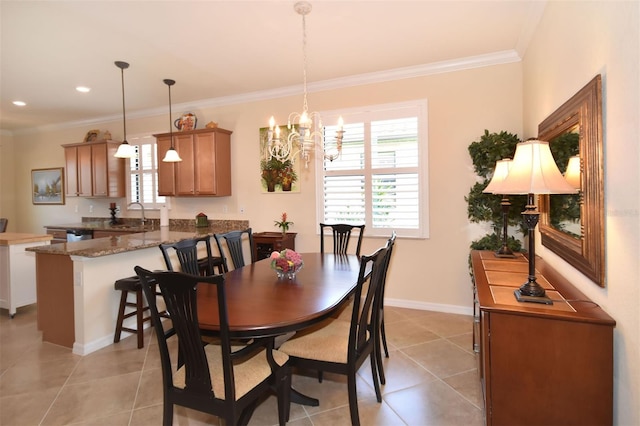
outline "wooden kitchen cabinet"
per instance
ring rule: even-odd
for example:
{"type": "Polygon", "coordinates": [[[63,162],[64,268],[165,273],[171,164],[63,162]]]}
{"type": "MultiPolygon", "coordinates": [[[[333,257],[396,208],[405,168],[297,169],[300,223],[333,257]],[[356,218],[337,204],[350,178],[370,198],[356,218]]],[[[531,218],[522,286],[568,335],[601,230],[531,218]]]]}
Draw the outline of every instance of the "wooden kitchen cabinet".
{"type": "Polygon", "coordinates": [[[173,145],[183,161],[175,163],[163,163],[161,160],[171,145],[171,134],[156,134],[159,161],[158,168],[158,194],[165,196],[231,196],[230,136],[232,132],[224,129],[214,128],[180,132],[173,133],[173,145]]]}
{"type": "Polygon", "coordinates": [[[516,259],[496,258],[491,251],[473,251],[471,255],[475,295],[474,308],[476,323],[474,330],[474,348],[478,357],[479,372],[485,404],[486,425],[610,425],[613,421],[613,330],[616,322],[596,304],[583,295],[562,276],[540,259],[536,259],[536,277],[554,303],[550,305],[517,302],[512,292],[528,279],[528,260],[520,253],[516,259]]]}
{"type": "Polygon", "coordinates": [[[114,157],[120,142],[108,140],[63,145],[65,152],[65,188],[67,196],[92,197],[122,197],[126,196],[124,183],[125,163],[124,159],[114,157]]]}

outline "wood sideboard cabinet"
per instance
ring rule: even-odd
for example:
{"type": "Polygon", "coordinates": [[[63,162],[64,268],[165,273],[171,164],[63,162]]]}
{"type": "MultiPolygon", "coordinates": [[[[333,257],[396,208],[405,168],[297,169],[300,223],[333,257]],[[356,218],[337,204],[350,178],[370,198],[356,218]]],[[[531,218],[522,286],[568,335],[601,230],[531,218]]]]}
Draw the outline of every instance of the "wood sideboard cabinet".
{"type": "Polygon", "coordinates": [[[113,157],[121,142],[109,140],[100,141],[88,142],[62,145],[65,152],[65,190],[67,196],[76,197],[125,197],[125,160],[113,157]]]}
{"type": "MultiPolygon", "coordinates": [[[[231,196],[231,153],[230,139],[231,131],[217,128],[177,132],[173,133],[173,145],[182,159],[182,162],[170,163],[158,162],[158,194],[164,196],[231,196]]],[[[171,146],[171,133],[156,134],[158,158],[162,158],[171,146]]]]}
{"type": "Polygon", "coordinates": [[[261,232],[253,234],[254,248],[254,257],[256,261],[267,258],[270,256],[273,251],[279,251],[289,248],[287,249],[295,250],[295,238],[298,233],[288,233],[284,234],[280,232],[261,232]]]}
{"type": "Polygon", "coordinates": [[[486,422],[487,426],[500,425],[610,425],[613,421],[613,330],[616,322],[596,304],[588,299],[564,278],[541,259],[536,258],[536,277],[554,303],[550,305],[517,302],[513,293],[528,277],[528,261],[521,253],[514,259],[497,258],[491,251],[472,251],[471,259],[474,287],[474,348],[478,356],[478,369],[484,395],[486,422]]]}

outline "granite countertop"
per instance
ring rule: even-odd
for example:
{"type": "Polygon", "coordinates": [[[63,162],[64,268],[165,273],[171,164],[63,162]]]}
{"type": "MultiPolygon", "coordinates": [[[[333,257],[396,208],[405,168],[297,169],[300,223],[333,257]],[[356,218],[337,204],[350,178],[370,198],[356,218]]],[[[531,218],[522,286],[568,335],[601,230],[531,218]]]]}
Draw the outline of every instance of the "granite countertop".
{"type": "MultiPolygon", "coordinates": [[[[157,227],[153,230],[153,225],[145,227],[143,232],[131,233],[135,229],[131,227],[124,229],[129,232],[122,235],[33,247],[25,249],[38,253],[79,256],[93,258],[153,247],[157,247],[160,243],[174,243],[182,240],[227,232],[233,230],[247,229],[248,221],[229,220],[225,221],[210,221],[209,227],[196,227],[193,220],[181,222],[177,220],[168,227],[157,227]]],[[[118,229],[117,225],[113,228],[103,222],[84,222],[80,224],[66,225],[56,225],[51,227],[70,229],[92,229],[111,230],[118,229]]]]}
{"type": "Polygon", "coordinates": [[[37,234],[23,233],[5,232],[0,234],[0,246],[5,246],[37,242],[50,241],[53,237],[47,234],[37,234]]]}

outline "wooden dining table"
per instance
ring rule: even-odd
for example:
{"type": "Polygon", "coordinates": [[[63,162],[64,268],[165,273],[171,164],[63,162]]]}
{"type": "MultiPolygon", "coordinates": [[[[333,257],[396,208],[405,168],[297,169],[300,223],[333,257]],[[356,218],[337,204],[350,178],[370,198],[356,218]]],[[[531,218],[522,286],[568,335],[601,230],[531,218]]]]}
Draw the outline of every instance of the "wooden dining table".
{"type": "MultiPolygon", "coordinates": [[[[343,306],[355,290],[360,268],[359,258],[355,255],[340,255],[316,253],[302,253],[303,266],[294,279],[279,279],[272,268],[270,259],[264,259],[229,272],[225,274],[225,290],[226,294],[229,326],[232,337],[239,338],[254,338],[281,335],[306,328],[328,318],[343,306]]],[[[219,330],[216,290],[214,286],[200,285],[197,290],[198,315],[201,328],[205,330],[219,330]]]]}

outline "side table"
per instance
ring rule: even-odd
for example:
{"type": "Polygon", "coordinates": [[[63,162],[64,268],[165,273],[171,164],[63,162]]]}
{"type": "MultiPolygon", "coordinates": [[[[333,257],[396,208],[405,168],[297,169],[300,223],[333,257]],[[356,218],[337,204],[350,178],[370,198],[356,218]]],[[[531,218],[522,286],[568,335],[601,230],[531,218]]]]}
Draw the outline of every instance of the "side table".
{"type": "Polygon", "coordinates": [[[280,232],[260,232],[253,234],[254,246],[254,257],[256,261],[267,258],[270,256],[273,251],[280,251],[287,248],[295,251],[295,241],[296,233],[288,233],[284,234],[280,232]]]}

